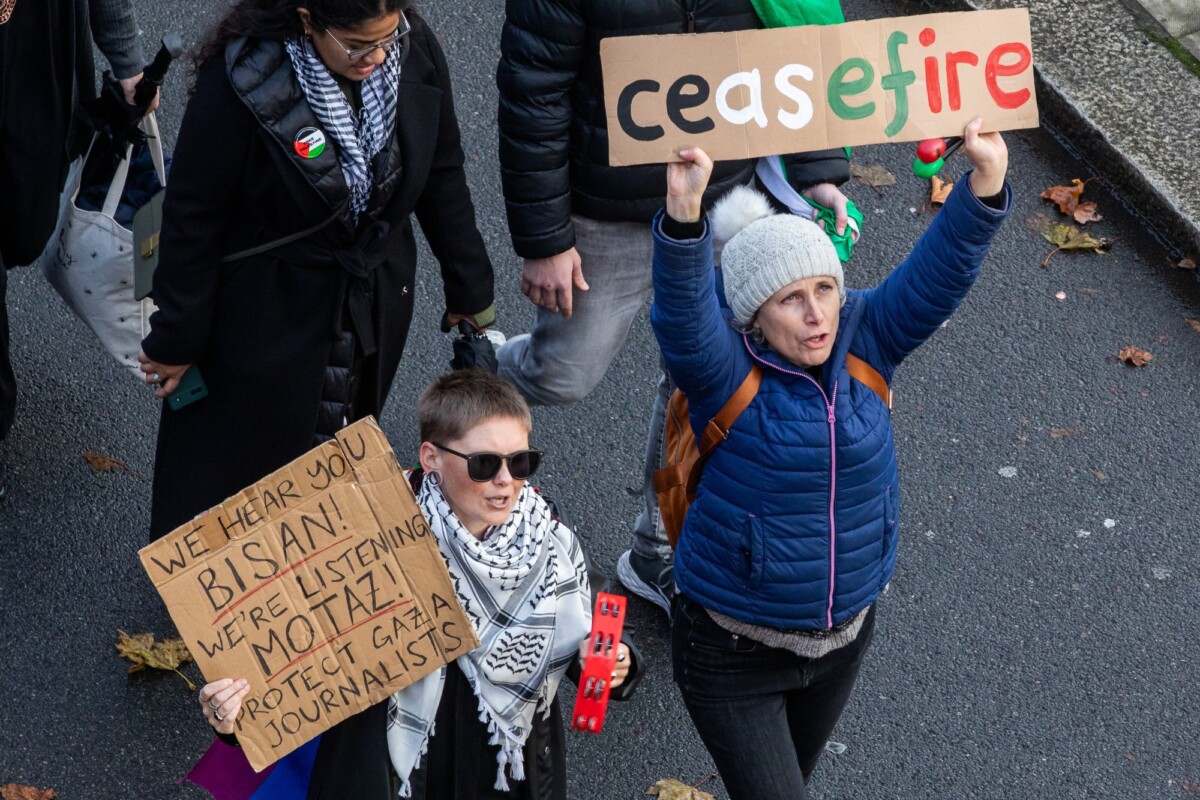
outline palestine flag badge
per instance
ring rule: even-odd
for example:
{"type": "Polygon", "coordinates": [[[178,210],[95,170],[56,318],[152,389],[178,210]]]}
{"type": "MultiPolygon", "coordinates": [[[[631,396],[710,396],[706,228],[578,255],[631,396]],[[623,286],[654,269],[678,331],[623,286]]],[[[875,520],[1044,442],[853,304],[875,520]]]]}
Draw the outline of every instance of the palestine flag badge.
{"type": "Polygon", "coordinates": [[[315,127],[305,127],[298,132],[294,139],[294,147],[297,154],[306,159],[315,159],[325,150],[326,140],[324,133],[315,127]]]}

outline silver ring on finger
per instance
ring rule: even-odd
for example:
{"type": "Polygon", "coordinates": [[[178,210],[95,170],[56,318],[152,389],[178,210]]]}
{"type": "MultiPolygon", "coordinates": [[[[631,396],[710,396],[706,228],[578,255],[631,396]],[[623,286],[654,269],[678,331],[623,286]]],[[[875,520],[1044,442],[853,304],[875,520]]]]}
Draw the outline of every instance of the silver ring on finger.
{"type": "Polygon", "coordinates": [[[214,711],[213,714],[215,720],[219,722],[223,722],[223,718],[218,712],[214,711]]]}
{"type": "Polygon", "coordinates": [[[218,710],[219,706],[214,700],[210,699],[207,704],[211,710],[215,712],[218,710]]]}

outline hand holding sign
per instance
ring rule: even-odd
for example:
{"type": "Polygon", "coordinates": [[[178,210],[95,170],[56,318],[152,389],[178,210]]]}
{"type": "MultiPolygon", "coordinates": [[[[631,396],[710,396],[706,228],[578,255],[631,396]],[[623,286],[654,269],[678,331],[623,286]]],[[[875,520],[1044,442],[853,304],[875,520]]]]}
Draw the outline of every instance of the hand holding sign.
{"type": "Polygon", "coordinates": [[[965,127],[963,150],[975,169],[970,178],[970,188],[977,197],[989,197],[1003,191],[1008,162],[1008,156],[1006,144],[998,132],[980,134],[984,119],[978,117],[965,127]]]}
{"type": "Polygon", "coordinates": [[[680,222],[694,222],[700,219],[702,199],[713,169],[713,162],[703,150],[697,147],[681,149],[678,154],[681,161],[667,164],[667,182],[666,213],[673,219],[680,222]]]}

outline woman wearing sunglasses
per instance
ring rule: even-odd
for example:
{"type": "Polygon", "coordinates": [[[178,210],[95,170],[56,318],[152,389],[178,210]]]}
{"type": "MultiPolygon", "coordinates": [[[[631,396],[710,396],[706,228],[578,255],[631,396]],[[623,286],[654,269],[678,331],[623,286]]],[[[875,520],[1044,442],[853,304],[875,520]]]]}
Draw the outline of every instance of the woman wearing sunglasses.
{"type": "MultiPolygon", "coordinates": [[[[565,746],[557,692],[564,673],[576,680],[591,623],[592,579],[580,542],[527,480],[537,471],[542,453],[530,447],[531,417],[525,401],[509,382],[482,370],[466,370],[443,375],[421,394],[418,411],[421,432],[420,469],[412,476],[419,502],[446,560],[459,600],[476,629],[481,646],[433,674],[322,735],[311,771],[292,793],[270,794],[270,798],[390,800],[398,796],[424,800],[566,800],[565,746]]],[[[245,681],[223,680],[207,684],[198,695],[203,715],[220,735],[230,735],[248,687],[245,681]]],[[[612,699],[628,699],[637,681],[636,652],[621,642],[612,679],[612,699]]]]}
{"type": "Polygon", "coordinates": [[[204,40],[198,53],[195,88],[180,128],[164,209],[160,256],[152,287],[158,308],[143,346],[142,369],[159,397],[171,396],[186,374],[185,390],[202,381],[208,394],[183,408],[164,402],[157,447],[151,518],[151,536],[161,536],[255,480],[290,461],[356,418],[380,413],[399,366],[413,312],[418,252],[411,217],[414,213],[440,265],[445,298],[444,329],[466,320],[478,329],[492,322],[493,271],[475,221],[445,58],[429,25],[403,0],[238,0],[204,40]]]}

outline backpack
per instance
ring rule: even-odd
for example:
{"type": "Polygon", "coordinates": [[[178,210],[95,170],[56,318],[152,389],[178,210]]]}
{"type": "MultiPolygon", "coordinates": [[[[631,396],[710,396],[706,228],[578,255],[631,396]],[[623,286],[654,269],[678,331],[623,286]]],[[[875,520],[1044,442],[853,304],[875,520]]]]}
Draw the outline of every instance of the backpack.
{"type": "MultiPolygon", "coordinates": [[[[705,427],[699,447],[691,426],[687,396],[679,389],[675,389],[669,400],[664,435],[665,465],[655,471],[654,481],[662,522],[672,549],[677,545],[688,509],[695,498],[696,490],[707,458],[719,443],[726,439],[733,424],[757,394],[762,378],[762,369],[755,363],[740,386],[705,427]]],[[[846,353],[846,367],[849,374],[873,390],[890,410],[892,406],[892,392],[880,373],[859,357],[846,353]]]]}

